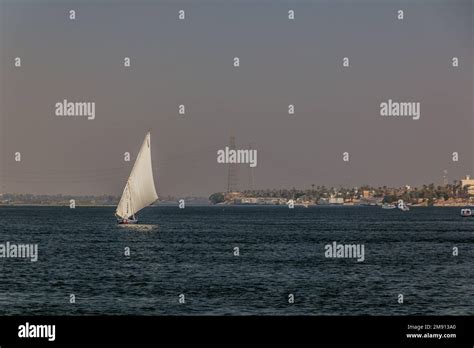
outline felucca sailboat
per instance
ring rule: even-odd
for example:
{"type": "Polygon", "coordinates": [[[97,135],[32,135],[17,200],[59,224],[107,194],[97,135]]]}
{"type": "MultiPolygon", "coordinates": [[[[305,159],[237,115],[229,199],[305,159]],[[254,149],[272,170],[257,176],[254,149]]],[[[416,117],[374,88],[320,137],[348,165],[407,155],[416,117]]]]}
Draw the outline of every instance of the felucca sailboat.
{"type": "Polygon", "coordinates": [[[148,132],[145,138],[138,154],[131,172],[124,189],[115,214],[119,224],[135,224],[138,220],[136,215],[139,211],[155,202],[158,198],[155,187],[154,182],[151,158],[150,137],[150,132],[148,132]]]}

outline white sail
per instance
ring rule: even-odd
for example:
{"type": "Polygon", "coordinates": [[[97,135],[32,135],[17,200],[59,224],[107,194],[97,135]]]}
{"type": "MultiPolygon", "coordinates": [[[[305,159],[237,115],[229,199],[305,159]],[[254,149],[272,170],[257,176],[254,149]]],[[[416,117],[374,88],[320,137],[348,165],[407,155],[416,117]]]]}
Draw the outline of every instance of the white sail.
{"type": "Polygon", "coordinates": [[[150,137],[150,133],[148,132],[138,154],[130,175],[126,184],[121,198],[116,211],[116,215],[124,219],[127,219],[132,216],[145,207],[155,202],[158,198],[154,183],[151,158],[150,137]]]}

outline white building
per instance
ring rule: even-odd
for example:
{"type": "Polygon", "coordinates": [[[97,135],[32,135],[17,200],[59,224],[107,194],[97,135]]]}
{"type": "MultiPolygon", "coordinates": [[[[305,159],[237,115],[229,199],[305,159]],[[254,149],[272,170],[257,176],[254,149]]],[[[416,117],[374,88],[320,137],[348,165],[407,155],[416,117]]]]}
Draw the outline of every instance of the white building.
{"type": "Polygon", "coordinates": [[[468,188],[468,192],[470,195],[474,195],[474,179],[471,179],[469,175],[466,175],[465,179],[462,179],[461,181],[461,185],[463,188],[467,186],[468,188]]]}

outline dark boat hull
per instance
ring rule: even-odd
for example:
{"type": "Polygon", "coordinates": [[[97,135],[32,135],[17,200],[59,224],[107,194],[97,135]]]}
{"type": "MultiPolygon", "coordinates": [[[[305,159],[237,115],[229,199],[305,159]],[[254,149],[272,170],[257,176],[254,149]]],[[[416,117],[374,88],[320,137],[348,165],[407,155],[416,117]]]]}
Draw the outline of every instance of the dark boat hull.
{"type": "Polygon", "coordinates": [[[135,224],[139,221],[136,219],[119,219],[117,220],[118,224],[135,224]]]}

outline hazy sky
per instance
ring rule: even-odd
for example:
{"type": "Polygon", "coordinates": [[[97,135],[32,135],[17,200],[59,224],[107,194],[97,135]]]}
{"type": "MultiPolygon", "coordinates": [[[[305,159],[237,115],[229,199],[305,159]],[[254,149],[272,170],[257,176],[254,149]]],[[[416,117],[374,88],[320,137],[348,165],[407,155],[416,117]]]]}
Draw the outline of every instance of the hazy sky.
{"type": "MultiPolygon", "coordinates": [[[[473,0],[349,1],[13,1],[0,0],[0,191],[7,192],[65,194],[120,194],[134,161],[123,162],[123,152],[130,151],[134,160],[148,128],[152,133],[152,154],[157,190],[160,195],[205,195],[226,189],[227,166],[216,162],[217,151],[227,145],[232,134],[239,148],[248,148],[250,142],[258,152],[258,165],[254,170],[254,186],[258,188],[307,188],[311,185],[419,185],[432,182],[440,185],[445,168],[450,181],[473,173],[473,0]],[[421,119],[381,117],[379,104],[388,100],[421,102],[421,119]],[[96,102],[96,119],[56,117],[54,105],[62,100],[96,102]],[[288,104],[295,104],[296,115],[287,115],[288,104]],[[76,9],[76,21],[68,20],[69,9],[76,9]],[[185,104],[186,116],[178,115],[178,104],[185,104]],[[123,67],[123,57],[131,57],[131,68],[123,67]],[[186,10],[186,20],[178,21],[179,9],[186,10]],[[453,68],[450,61],[454,56],[459,58],[459,68],[453,68]],[[22,68],[14,68],[14,57],[21,57],[22,68]],[[350,68],[342,68],[342,57],[349,57],[350,68]],[[396,18],[398,8],[406,12],[402,22],[396,18]],[[295,11],[295,21],[287,20],[289,8],[295,11]],[[241,67],[233,68],[233,57],[240,57],[241,67]],[[344,163],[341,154],[347,150],[351,161],[344,163]],[[21,151],[22,162],[14,162],[14,154],[21,151]],[[459,152],[459,163],[452,162],[453,151],[459,152]]],[[[248,187],[248,166],[239,168],[239,188],[248,187]]]]}

